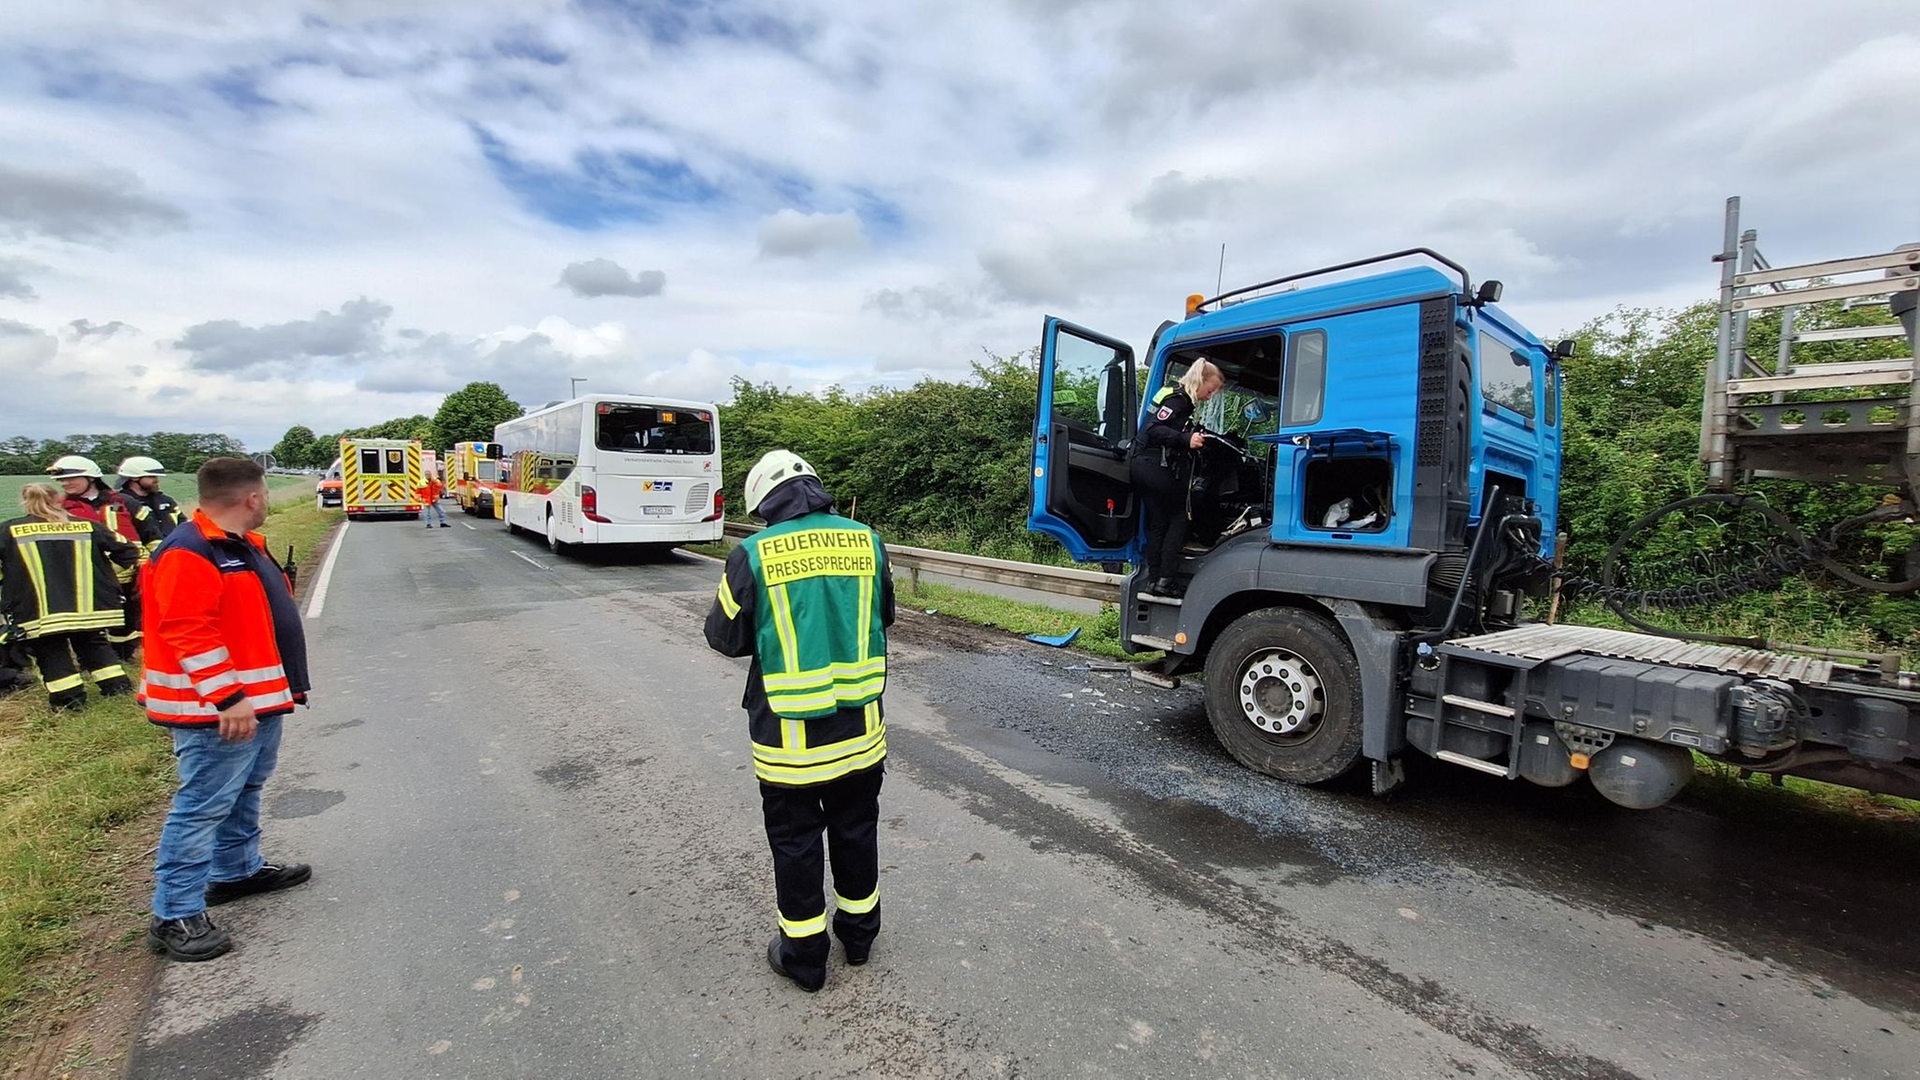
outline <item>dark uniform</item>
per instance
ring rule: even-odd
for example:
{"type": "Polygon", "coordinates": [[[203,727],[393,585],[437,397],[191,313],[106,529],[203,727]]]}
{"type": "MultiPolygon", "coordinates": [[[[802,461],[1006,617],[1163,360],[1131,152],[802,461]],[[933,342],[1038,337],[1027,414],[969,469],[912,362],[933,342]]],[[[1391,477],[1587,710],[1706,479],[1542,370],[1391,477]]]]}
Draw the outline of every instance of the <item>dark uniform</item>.
{"type": "Polygon", "coordinates": [[[1193,422],[1194,403],[1184,389],[1166,388],[1156,395],[1144,426],[1136,440],[1128,463],[1132,484],[1145,501],[1147,535],[1145,557],[1149,581],[1156,591],[1178,591],[1179,585],[1173,579],[1189,527],[1189,487],[1195,466],[1189,438],[1198,428],[1193,422]]]}
{"type": "Polygon", "coordinates": [[[886,747],[880,699],[886,674],[886,628],[894,619],[894,594],[883,545],[869,527],[835,514],[817,479],[809,475],[771,491],[759,512],[771,525],[732,550],[704,631],[711,647],[727,656],[752,656],[743,698],[774,867],[780,933],[768,947],[773,967],[809,991],[824,985],[829,948],[823,886],[823,830],[832,866],[836,907],[831,923],[851,965],[865,963],[880,925],[877,840],[878,806],[886,747]]]}
{"type": "Polygon", "coordinates": [[[122,484],[117,493],[132,512],[136,528],[141,537],[142,545],[150,555],[157,546],[177,525],[186,520],[187,515],[175,500],[157,487],[151,494],[144,494],[135,489],[133,479],[122,484]]]}
{"type": "Polygon", "coordinates": [[[161,540],[157,524],[151,520],[144,523],[138,519],[133,508],[117,494],[96,480],[85,495],[65,497],[62,505],[73,518],[100,523],[122,540],[136,546],[139,552],[139,563],[118,567],[116,576],[126,599],[123,622],[107,631],[107,639],[122,660],[131,660],[141,638],[138,574],[147,552],[161,540]]]}
{"type": "Polygon", "coordinates": [[[124,601],[114,566],[133,567],[141,553],[99,523],[81,520],[51,522],[29,516],[0,523],[0,604],[15,632],[23,635],[54,707],[78,706],[84,699],[84,677],[91,676],[103,697],[131,691],[130,681],[107,639],[107,632],[122,625],[124,601]]]}

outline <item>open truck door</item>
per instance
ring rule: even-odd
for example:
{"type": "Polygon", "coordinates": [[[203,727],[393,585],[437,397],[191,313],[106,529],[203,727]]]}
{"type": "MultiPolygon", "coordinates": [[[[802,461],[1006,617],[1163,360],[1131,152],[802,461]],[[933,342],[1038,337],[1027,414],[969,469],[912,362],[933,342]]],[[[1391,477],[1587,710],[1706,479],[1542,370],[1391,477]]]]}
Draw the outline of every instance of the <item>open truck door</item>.
{"type": "Polygon", "coordinates": [[[1126,344],[1049,316],[1044,324],[1034,436],[1032,484],[1028,529],[1056,538],[1076,561],[1138,562],[1141,554],[1140,507],[1130,482],[1127,452],[1133,437],[1138,407],[1133,350],[1126,344]]]}

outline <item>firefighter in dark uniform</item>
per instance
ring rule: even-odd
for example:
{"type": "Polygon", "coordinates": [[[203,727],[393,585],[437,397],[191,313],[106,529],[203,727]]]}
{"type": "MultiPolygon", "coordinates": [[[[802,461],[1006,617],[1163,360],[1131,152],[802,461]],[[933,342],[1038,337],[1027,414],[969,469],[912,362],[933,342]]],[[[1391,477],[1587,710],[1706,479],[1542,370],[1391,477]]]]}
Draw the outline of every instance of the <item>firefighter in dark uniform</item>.
{"type": "Polygon", "coordinates": [[[1185,585],[1175,577],[1189,524],[1189,486],[1193,478],[1194,452],[1201,448],[1205,437],[1192,417],[1197,404],[1208,400],[1224,386],[1224,376],[1212,362],[1200,358],[1181,376],[1178,386],[1161,389],[1150,404],[1148,416],[1129,458],[1131,483],[1143,497],[1146,520],[1145,560],[1148,573],[1148,592],[1164,596],[1180,596],[1185,585]]]}
{"type": "Polygon", "coordinates": [[[122,624],[123,598],[113,565],[133,566],[141,553],[98,522],[75,519],[61,507],[60,493],[50,485],[34,484],[22,490],[21,502],[28,515],[0,523],[0,607],[12,632],[23,636],[54,708],[74,708],[84,704],[86,678],[91,678],[102,697],[131,692],[131,683],[105,632],[122,624]]]}
{"type": "Polygon", "coordinates": [[[176,526],[187,519],[187,515],[173,498],[161,490],[161,478],[166,475],[166,468],[153,457],[137,455],[124,459],[115,470],[122,481],[117,493],[132,511],[137,529],[142,536],[143,546],[149,555],[176,526]]]}
{"type": "Polygon", "coordinates": [[[140,549],[139,565],[118,567],[116,573],[122,592],[126,598],[123,624],[108,630],[107,637],[122,660],[131,660],[139,645],[141,633],[138,571],[145,562],[149,543],[157,543],[159,536],[155,525],[139,523],[130,505],[105,485],[100,467],[91,459],[77,455],[67,455],[56,460],[47,470],[65,492],[64,508],[73,518],[98,522],[125,541],[140,549]]]}
{"type": "Polygon", "coordinates": [[[833,503],[810,465],[788,450],[765,454],[746,477],[745,504],[769,525],[731,551],[704,632],[711,647],[727,656],[751,656],[744,698],[767,835],[773,858],[779,929],[767,946],[771,968],[811,993],[824,985],[830,947],[823,887],[823,830],[836,899],[831,925],[850,965],[866,964],[880,925],[877,829],[886,744],[881,708],[887,661],[886,627],[894,620],[894,594],[884,547],[872,529],[834,513],[833,503]]]}

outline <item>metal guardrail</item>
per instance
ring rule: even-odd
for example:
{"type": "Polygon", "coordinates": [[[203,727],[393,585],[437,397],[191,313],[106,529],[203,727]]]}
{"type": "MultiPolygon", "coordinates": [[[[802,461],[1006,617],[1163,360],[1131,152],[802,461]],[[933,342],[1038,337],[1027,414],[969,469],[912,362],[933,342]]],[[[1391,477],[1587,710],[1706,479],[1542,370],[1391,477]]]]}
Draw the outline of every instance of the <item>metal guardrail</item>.
{"type": "MultiPolygon", "coordinates": [[[[949,552],[890,545],[885,549],[894,566],[907,569],[917,589],[921,572],[1009,586],[1045,593],[1119,603],[1124,576],[1069,567],[1056,567],[949,552]]],[[[731,521],[724,523],[727,537],[742,538],[760,530],[757,526],[731,521]]]]}

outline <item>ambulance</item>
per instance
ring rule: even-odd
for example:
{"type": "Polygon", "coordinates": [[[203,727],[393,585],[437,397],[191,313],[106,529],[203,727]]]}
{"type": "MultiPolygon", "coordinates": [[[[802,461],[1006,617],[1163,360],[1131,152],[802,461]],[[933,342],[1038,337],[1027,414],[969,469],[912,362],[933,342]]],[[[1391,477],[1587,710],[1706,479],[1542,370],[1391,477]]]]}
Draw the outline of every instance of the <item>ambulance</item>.
{"type": "Polygon", "coordinates": [[[419,491],[426,485],[421,446],[418,440],[363,438],[341,438],[340,453],[342,505],[349,518],[417,514],[424,506],[419,491]]]}

